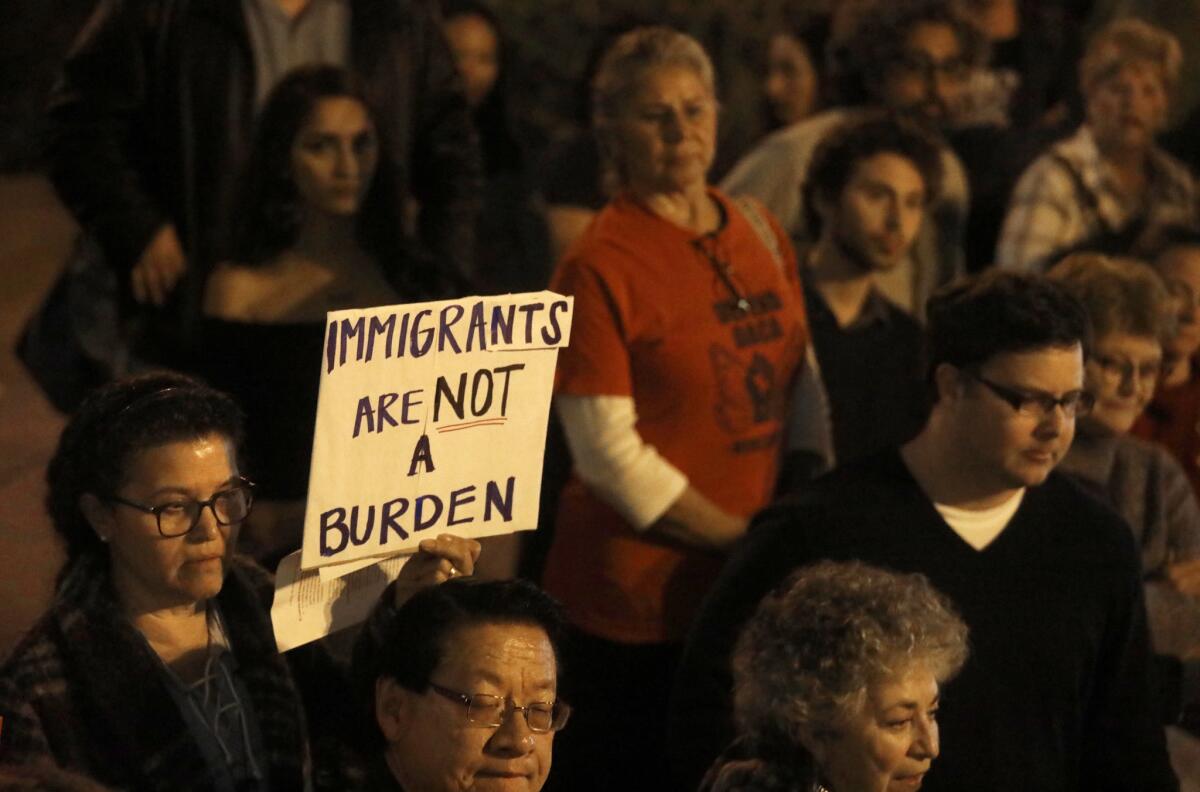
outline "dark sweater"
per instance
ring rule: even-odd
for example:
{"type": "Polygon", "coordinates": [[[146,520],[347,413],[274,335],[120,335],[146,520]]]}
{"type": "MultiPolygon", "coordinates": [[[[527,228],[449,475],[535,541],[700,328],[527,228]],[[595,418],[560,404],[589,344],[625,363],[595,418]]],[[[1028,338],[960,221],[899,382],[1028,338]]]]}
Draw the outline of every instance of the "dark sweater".
{"type": "Polygon", "coordinates": [[[829,402],[836,460],[842,465],[907,441],[919,431],[927,416],[927,396],[922,374],[922,331],[915,319],[873,288],[858,317],[846,327],[840,326],[810,277],[804,279],[805,304],[814,346],[829,402]]]}
{"type": "Polygon", "coordinates": [[[836,471],[761,514],[713,588],[694,627],[679,670],[671,716],[670,750],[684,788],[690,788],[731,737],[729,653],[740,628],[762,598],[798,567],[823,559],[856,559],[906,572],[921,572],[956,603],[971,631],[972,655],[960,676],[945,686],[941,711],[942,751],[925,783],[927,792],[943,790],[1057,792],[1072,790],[1177,790],[1169,765],[1148,679],[1148,645],[1137,555],[1129,530],[1117,515],[1058,474],[1028,491],[1016,515],[997,539],[982,551],[975,551],[947,526],[893,450],[836,471]]]}

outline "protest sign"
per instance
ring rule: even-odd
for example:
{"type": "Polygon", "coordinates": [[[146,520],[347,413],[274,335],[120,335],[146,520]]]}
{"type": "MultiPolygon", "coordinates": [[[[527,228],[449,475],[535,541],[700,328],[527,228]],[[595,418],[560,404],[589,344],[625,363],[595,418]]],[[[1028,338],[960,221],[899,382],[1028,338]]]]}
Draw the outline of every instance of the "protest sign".
{"type": "Polygon", "coordinates": [[[388,584],[395,579],[412,555],[404,554],[379,562],[335,580],[323,581],[316,571],[303,572],[299,567],[299,550],[284,558],[277,568],[271,616],[277,647],[280,652],[288,651],[364,621],[388,584]]]}
{"type": "Polygon", "coordinates": [[[476,538],[536,528],[542,460],[557,351],[568,343],[574,300],[548,291],[333,312],[328,314],[300,568],[306,570],[413,550],[422,539],[445,532],[476,538]]]}

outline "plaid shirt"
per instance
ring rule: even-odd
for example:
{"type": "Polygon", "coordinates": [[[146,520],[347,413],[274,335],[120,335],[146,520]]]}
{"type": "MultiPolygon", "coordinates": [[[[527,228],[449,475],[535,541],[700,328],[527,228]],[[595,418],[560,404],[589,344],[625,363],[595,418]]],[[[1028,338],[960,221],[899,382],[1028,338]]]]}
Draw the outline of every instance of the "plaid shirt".
{"type": "MultiPolygon", "coordinates": [[[[117,788],[183,791],[213,788],[206,762],[166,685],[161,664],[130,622],[120,615],[103,559],[80,559],[73,562],[50,609],[28,633],[0,670],[0,716],[4,716],[0,745],[0,762],[22,763],[45,760],[117,788]]],[[[217,600],[262,739],[262,755],[258,757],[272,790],[307,788],[309,754],[305,716],[292,670],[275,648],[267,609],[272,591],[268,575],[248,561],[236,561],[217,600]]]]}
{"type": "Polygon", "coordinates": [[[1157,231],[1169,225],[1194,226],[1198,218],[1195,183],[1187,167],[1157,147],[1151,150],[1148,162],[1149,181],[1141,201],[1131,201],[1122,194],[1114,173],[1101,155],[1086,123],[1071,137],[1052,146],[1025,171],[1014,189],[997,247],[996,264],[1005,269],[1040,272],[1074,249],[1091,249],[1112,254],[1143,255],[1149,253],[1157,231]],[[1095,243],[1103,238],[1116,239],[1123,233],[1130,233],[1130,238],[1120,243],[1121,250],[1095,243]]]}

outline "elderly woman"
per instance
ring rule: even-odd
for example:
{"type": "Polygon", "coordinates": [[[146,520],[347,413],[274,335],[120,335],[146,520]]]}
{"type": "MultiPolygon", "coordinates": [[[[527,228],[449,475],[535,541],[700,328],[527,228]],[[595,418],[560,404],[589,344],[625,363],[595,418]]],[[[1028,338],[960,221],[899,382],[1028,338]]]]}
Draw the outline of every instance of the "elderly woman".
{"type": "Polygon", "coordinates": [[[358,640],[354,661],[355,680],[362,697],[371,704],[378,752],[365,788],[373,792],[454,792],[499,789],[515,792],[538,792],[548,778],[554,734],[566,725],[571,709],[558,694],[563,619],[558,604],[532,584],[524,581],[478,582],[458,580],[419,592],[398,609],[378,608],[358,640]]]}
{"type": "Polygon", "coordinates": [[[571,345],[559,358],[556,402],[575,467],[562,495],[543,585],[563,603],[578,634],[576,668],[591,684],[577,703],[581,716],[562,748],[586,752],[568,764],[581,775],[564,789],[654,787],[671,675],[694,611],[722,564],[723,554],[745,530],[748,517],[768,502],[778,474],[787,399],[805,360],[808,339],[796,264],[787,237],[755,202],[735,202],[706,183],[716,141],[717,109],[711,63],[697,41],[670,28],[640,28],[620,37],[603,59],[594,81],[595,131],[619,191],[561,262],[552,287],[575,298],[571,345]]]}
{"type": "Polygon", "coordinates": [[[792,792],[893,792],[917,790],[939,751],[937,715],[941,685],[956,674],[967,658],[967,628],[947,598],[934,589],[923,575],[893,573],[857,562],[824,562],[799,570],[775,594],[763,601],[739,638],[733,656],[735,711],[741,737],[714,766],[701,787],[708,792],[743,790],[788,790],[792,792]]]}
{"type": "MultiPolygon", "coordinates": [[[[1162,369],[1164,339],[1169,338],[1174,321],[1167,291],[1158,276],[1143,263],[1088,254],[1072,254],[1049,272],[1082,301],[1094,326],[1094,346],[1085,368],[1086,387],[1096,400],[1091,413],[1078,422],[1074,442],[1059,467],[1090,486],[1126,519],[1140,545],[1151,634],[1157,654],[1200,661],[1200,507],[1183,469],[1168,451],[1127,434],[1152,398],[1162,369]]],[[[1200,662],[1188,666],[1185,695],[1200,693],[1200,662]]]]}
{"type": "Polygon", "coordinates": [[[1012,195],[996,252],[997,265],[1011,269],[1041,270],[1071,251],[1090,251],[1119,255],[1145,255],[1156,231],[1170,224],[1194,224],[1197,212],[1195,187],[1188,169],[1157,146],[1154,139],[1166,123],[1170,96],[1178,76],[1182,53],[1173,35],[1135,19],[1120,19],[1103,29],[1092,39],[1080,64],[1081,87],[1086,101],[1086,121],[1072,137],[1053,146],[1024,172],[1012,195]]]}
{"type": "MultiPolygon", "coordinates": [[[[239,468],[242,414],[229,397],[181,374],[155,373],[113,383],[89,396],[68,423],[47,472],[49,512],[69,555],[52,604],[0,669],[1,762],[47,761],[121,789],[226,790],[303,789],[311,780],[334,789],[346,789],[336,758],[342,740],[339,676],[315,644],[282,657],[276,650],[269,613],[273,587],[268,574],[234,552],[239,529],[252,508],[254,487],[239,468]],[[301,686],[310,693],[303,698],[322,715],[309,720],[302,705],[301,686]]],[[[426,544],[394,590],[397,599],[407,597],[418,585],[445,580],[451,566],[469,575],[479,548],[475,542],[444,537],[426,544]]]]}

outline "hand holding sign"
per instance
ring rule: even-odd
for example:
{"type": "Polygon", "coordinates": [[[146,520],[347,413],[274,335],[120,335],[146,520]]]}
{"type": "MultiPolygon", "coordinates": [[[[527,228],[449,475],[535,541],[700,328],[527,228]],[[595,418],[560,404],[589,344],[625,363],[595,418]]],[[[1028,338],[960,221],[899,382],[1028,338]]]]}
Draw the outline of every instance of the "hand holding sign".
{"type": "Polygon", "coordinates": [[[328,315],[302,549],[279,565],[272,615],[278,647],[285,651],[361,621],[387,585],[395,579],[397,606],[423,587],[473,573],[481,548],[474,538],[531,530],[537,526],[543,454],[557,352],[569,339],[574,299],[547,292],[332,312],[328,315]]]}
{"type": "Polygon", "coordinates": [[[481,552],[481,544],[477,541],[443,533],[435,539],[426,539],[420,543],[418,552],[405,565],[398,576],[395,587],[395,606],[399,607],[418,591],[432,585],[437,585],[453,578],[471,576],[481,552]]]}

